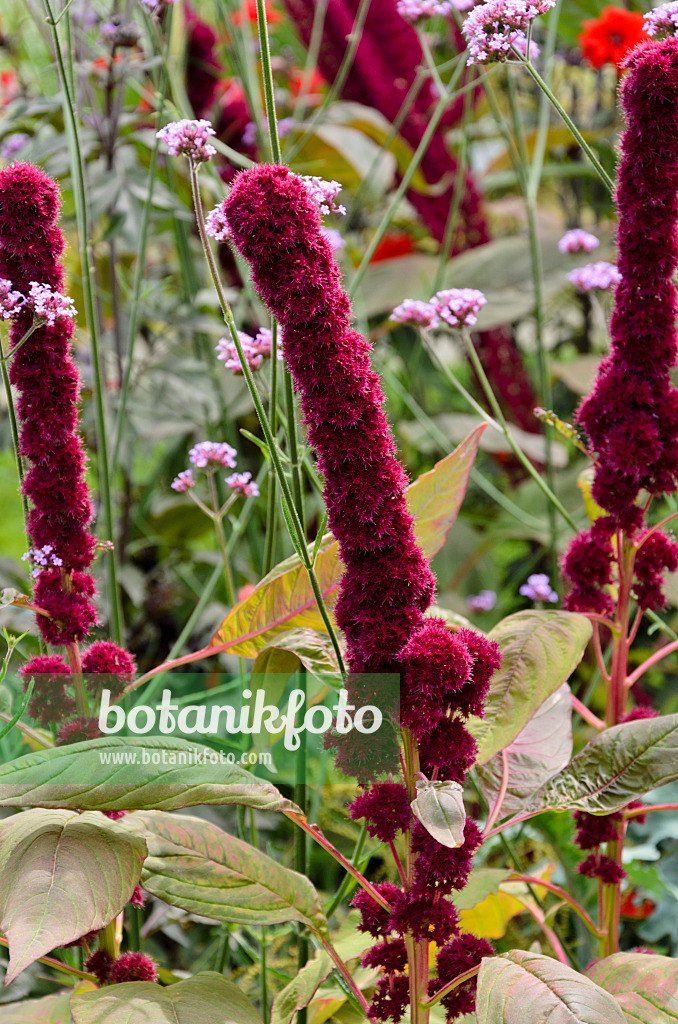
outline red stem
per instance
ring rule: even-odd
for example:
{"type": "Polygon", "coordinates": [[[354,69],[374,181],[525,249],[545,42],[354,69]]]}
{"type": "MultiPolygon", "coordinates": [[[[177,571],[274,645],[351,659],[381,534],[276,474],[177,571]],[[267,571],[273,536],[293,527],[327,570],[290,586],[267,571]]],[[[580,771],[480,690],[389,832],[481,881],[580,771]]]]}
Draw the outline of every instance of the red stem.
{"type": "Polygon", "coordinates": [[[377,903],[390,913],[393,909],[384,898],[347,858],[343,856],[324,835],[318,826],[311,825],[305,816],[292,811],[283,811],[283,814],[314,839],[320,845],[349,873],[355,878],[358,882],[372,897],[377,903]]]}
{"type": "Polygon", "coordinates": [[[678,641],[672,641],[661,648],[652,655],[628,676],[626,680],[627,687],[632,686],[648,669],[668,655],[678,650],[678,641]]]}
{"type": "Polygon", "coordinates": [[[571,699],[573,710],[583,719],[589,724],[599,731],[603,731],[606,727],[604,722],[589,709],[572,693],[571,699]]]}

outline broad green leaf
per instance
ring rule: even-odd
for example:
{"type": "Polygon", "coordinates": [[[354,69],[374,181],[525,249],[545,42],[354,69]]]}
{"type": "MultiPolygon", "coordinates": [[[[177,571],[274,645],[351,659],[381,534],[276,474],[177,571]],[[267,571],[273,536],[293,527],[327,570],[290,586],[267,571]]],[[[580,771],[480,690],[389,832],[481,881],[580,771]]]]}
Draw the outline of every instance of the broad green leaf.
{"type": "MultiPolygon", "coordinates": [[[[566,682],[544,702],[521,732],[503,751],[508,760],[508,785],[501,807],[501,816],[519,811],[540,787],[569,764],[573,747],[571,690],[566,682]]],[[[503,757],[501,752],[477,768],[478,784],[490,807],[494,806],[503,777],[503,757]]]]}
{"type": "Polygon", "coordinates": [[[334,968],[334,964],[328,954],[321,949],[317,951],[314,958],[301,968],[289,984],[284,987],[275,997],[271,1010],[270,1024],[291,1024],[299,1010],[309,1005],[321,984],[330,976],[334,968]]]}
{"type": "Polygon", "coordinates": [[[302,665],[310,672],[317,675],[339,675],[339,668],[334,649],[328,635],[314,630],[302,629],[293,629],[288,631],[277,633],[271,641],[260,650],[252,669],[253,676],[273,673],[290,675],[302,665]]]}
{"type": "Polygon", "coordinates": [[[527,610],[509,616],[496,625],[488,636],[500,644],[503,664],[493,676],[485,706],[485,718],[470,718],[468,727],[478,742],[478,763],[483,764],[513,741],[548,697],[564,683],[579,663],[592,633],[591,623],[583,615],[563,611],[527,610]]]}
{"type": "Polygon", "coordinates": [[[216,972],[205,972],[165,988],[151,982],[132,982],[103,988],[95,992],[74,994],[71,1000],[71,1011],[75,1024],[166,1024],[262,1024],[259,1014],[238,987],[216,972]]]}
{"type": "Polygon", "coordinates": [[[130,899],[139,880],[146,849],[143,839],[126,831],[115,822],[96,812],[75,813],[71,811],[36,808],[0,821],[0,929],[9,942],[10,960],[6,982],[10,982],[28,965],[56,948],[109,924],[130,899]]]}
{"type": "Polygon", "coordinates": [[[469,910],[475,907],[489,895],[498,893],[500,885],[513,873],[510,869],[490,868],[478,868],[471,872],[467,883],[463,890],[453,893],[451,898],[458,910],[469,910]]]}
{"type": "Polygon", "coordinates": [[[595,813],[607,813],[624,807],[629,801],[678,778],[678,713],[653,719],[633,721],[612,727],[597,735],[571,762],[569,766],[539,790],[530,805],[530,810],[550,808],[555,810],[574,809],[595,813]]]}
{"type": "Polygon", "coordinates": [[[615,997],[625,1013],[629,1024],[674,1024],[678,1019],[678,960],[658,955],[631,953],[617,953],[595,963],[585,974],[597,984],[615,997]]]}
{"type": "Polygon", "coordinates": [[[0,1024],[71,1024],[70,1001],[72,992],[68,991],[64,993],[51,995],[38,999],[33,999],[0,1006],[0,1024]]]}
{"type": "Polygon", "coordinates": [[[262,810],[295,810],[295,804],[283,797],[271,783],[258,779],[239,765],[219,761],[219,755],[209,748],[168,736],[126,737],[110,736],[26,755],[0,767],[0,806],[28,807],[35,806],[97,810],[174,809],[205,804],[240,804],[262,810]]]}
{"type": "MultiPolygon", "coordinates": [[[[529,886],[522,882],[508,882],[511,871],[499,869],[479,869],[473,872],[465,889],[452,897],[459,912],[459,923],[462,930],[487,939],[498,939],[504,936],[511,920],[526,911],[526,903],[533,901],[533,895],[529,886]]],[[[547,864],[534,874],[535,884],[532,888],[540,898],[546,894],[546,890],[538,885],[539,878],[550,880],[555,865],[547,864]]]]}
{"type": "Polygon", "coordinates": [[[476,1013],[478,1024],[524,1024],[528,1022],[547,1021],[551,1024],[627,1024],[624,1014],[614,998],[587,978],[566,965],[546,956],[517,949],[498,956],[484,958],[479,972],[476,1002],[476,1013]]]}
{"type": "Polygon", "coordinates": [[[206,821],[194,817],[167,815],[157,810],[128,816],[125,820],[126,827],[137,829],[145,837],[149,850],[142,877],[144,888],[168,903],[193,913],[227,923],[258,925],[300,921],[317,933],[326,933],[327,925],[319,896],[311,883],[303,876],[286,868],[255,848],[206,821]]]}
{"type": "MultiPolygon", "coordinates": [[[[313,630],[324,633],[324,627],[306,571],[298,557],[294,555],[277,566],[262,580],[251,595],[232,609],[213,639],[214,644],[229,644],[230,652],[239,656],[253,658],[279,634],[295,629],[313,630]]],[[[485,424],[481,424],[474,429],[458,448],[410,486],[407,493],[408,507],[414,518],[417,541],[429,560],[441,549],[456,518],[462,502],[485,424]]],[[[340,581],[344,568],[339,556],[339,546],[331,534],[327,534],[320,545],[315,566],[321,592],[330,614],[338,596],[340,581]]]]}

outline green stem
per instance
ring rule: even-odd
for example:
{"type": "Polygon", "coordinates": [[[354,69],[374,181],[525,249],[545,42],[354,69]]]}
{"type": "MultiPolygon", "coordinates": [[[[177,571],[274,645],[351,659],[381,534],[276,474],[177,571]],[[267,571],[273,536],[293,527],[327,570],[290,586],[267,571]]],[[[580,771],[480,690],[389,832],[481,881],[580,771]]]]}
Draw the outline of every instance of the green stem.
{"type": "Polygon", "coordinates": [[[292,477],[292,488],[296,511],[304,533],[304,539],[306,534],[304,515],[304,508],[301,471],[298,448],[294,398],[293,381],[289,370],[285,369],[284,377],[285,389],[288,445],[292,477]]]}
{"type": "Polygon", "coordinates": [[[265,0],[256,0],[258,29],[263,76],[263,81],[270,146],[273,163],[278,164],[282,162],[280,143],[278,133],[270,49],[267,28],[265,5],[265,0]]]}
{"type": "MultiPolygon", "coordinates": [[[[341,903],[343,899],[352,886],[352,876],[347,873],[334,896],[325,908],[325,916],[329,920],[341,903]]],[[[367,837],[366,825],[363,825],[357,839],[351,861],[352,864],[358,867],[362,856],[367,837]]]]}
{"type": "Polygon", "coordinates": [[[584,138],[581,133],[548,85],[529,61],[522,61],[523,65],[539,87],[548,98],[554,108],[565,123],[586,156],[609,191],[613,194],[615,186],[613,181],[602,166],[591,148],[584,138]]]}
{"type": "MultiPolygon", "coordinates": [[[[278,506],[277,499],[277,481],[274,474],[270,474],[268,487],[266,529],[263,569],[263,576],[267,576],[274,564],[278,506]]],[[[269,419],[273,436],[277,438],[278,426],[277,394],[278,390],[278,322],[273,318],[272,323],[271,370],[270,385],[269,419]]]]}
{"type": "Polygon", "coordinates": [[[18,425],[12,392],[7,367],[3,359],[1,366],[2,374],[6,397],[12,440],[12,444],[20,489],[23,515],[24,533],[27,551],[30,545],[28,530],[28,518],[29,512],[28,503],[23,490],[24,473],[22,459],[20,454],[18,425]]]}
{"type": "MultiPolygon", "coordinates": [[[[98,475],[105,539],[114,542],[114,522],[109,470],[105,409],[104,404],[105,385],[99,348],[98,329],[94,297],[94,284],[86,190],[84,176],[84,165],[75,110],[75,98],[71,93],[60,44],[57,28],[49,0],[44,0],[48,23],[51,27],[56,60],[64,96],[63,103],[64,113],[74,157],[71,169],[78,230],[86,322],[89,329],[95,386],[94,391],[97,431],[97,449],[98,475]]],[[[117,579],[117,558],[114,546],[106,553],[112,638],[118,645],[122,644],[122,615],[117,579]]]]}
{"type": "MultiPolygon", "coordinates": [[[[531,269],[534,295],[534,309],[538,375],[541,400],[547,409],[552,409],[553,404],[544,339],[544,310],[542,280],[543,272],[541,250],[537,226],[537,190],[540,177],[536,175],[536,186],[531,186],[530,164],[512,75],[509,67],[507,77],[507,87],[522,169],[521,177],[527,219],[531,269]]],[[[558,579],[558,543],[556,513],[554,505],[548,500],[547,513],[551,543],[551,576],[554,581],[558,579]]],[[[552,429],[545,423],[544,428],[545,452],[545,470],[546,482],[550,490],[554,492],[554,479],[552,459],[552,429]]],[[[541,162],[539,155],[535,154],[537,165],[541,162]]]]}
{"type": "MultiPolygon", "coordinates": [[[[294,800],[304,815],[307,815],[307,795],[306,778],[307,756],[306,733],[300,735],[300,747],[296,754],[294,800]]],[[[307,873],[306,834],[303,830],[299,829],[295,832],[294,840],[295,852],[295,870],[304,877],[307,873]]],[[[301,970],[309,960],[309,946],[304,924],[298,923],[297,969],[301,970]]],[[[303,690],[306,700],[307,686],[306,669],[302,666],[299,671],[299,688],[303,690]]],[[[306,1024],[307,1010],[305,1006],[298,1011],[297,1024],[306,1024]]]]}
{"type": "Polygon", "coordinates": [[[212,518],[216,533],[223,564],[227,599],[231,608],[236,604],[236,594],[232,570],[225,533],[223,527],[223,518],[220,514],[220,505],[217,493],[214,473],[208,473],[208,484],[213,512],[212,518]]]}

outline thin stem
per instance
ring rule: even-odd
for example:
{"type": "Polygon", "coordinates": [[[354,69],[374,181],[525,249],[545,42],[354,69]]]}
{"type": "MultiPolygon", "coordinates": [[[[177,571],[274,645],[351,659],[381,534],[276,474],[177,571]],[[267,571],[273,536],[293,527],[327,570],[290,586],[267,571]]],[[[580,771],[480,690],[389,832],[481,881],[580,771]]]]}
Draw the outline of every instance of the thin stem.
{"type": "Polygon", "coordinates": [[[25,333],[16,345],[13,346],[7,353],[2,355],[2,364],[6,363],[16,355],[21,348],[29,339],[37,329],[37,328],[45,325],[46,321],[41,318],[33,323],[29,329],[25,333]]]}
{"type": "Polygon", "coordinates": [[[1,369],[5,391],[12,439],[12,444],[17,472],[22,505],[24,532],[27,550],[31,544],[28,531],[28,520],[29,512],[28,503],[23,490],[24,473],[22,459],[20,453],[20,447],[18,425],[12,392],[6,363],[3,358],[1,369]]]}
{"type": "Polygon", "coordinates": [[[395,847],[394,841],[390,840],[388,844],[392,853],[401,882],[403,887],[407,888],[407,877],[400,858],[395,847]]]}
{"type": "Polygon", "coordinates": [[[650,813],[662,811],[671,811],[678,810],[678,804],[674,803],[666,803],[668,804],[645,805],[642,807],[629,810],[623,812],[623,818],[626,820],[632,819],[650,813]]]}
{"type": "MultiPolygon", "coordinates": [[[[351,875],[347,873],[337,891],[332,899],[325,908],[325,914],[328,921],[341,903],[351,885],[351,875]]],[[[357,866],[361,859],[367,837],[367,833],[366,826],[363,824],[357,840],[355,846],[351,862],[357,866]]]]}
{"type": "Polygon", "coordinates": [[[76,709],[79,716],[85,716],[89,715],[89,706],[84,685],[81,656],[78,644],[75,642],[67,645],[67,650],[70,670],[75,692],[76,705],[76,709]]]}
{"type": "Polygon", "coordinates": [[[516,874],[505,880],[507,883],[512,882],[524,882],[532,886],[537,885],[545,888],[559,897],[562,901],[566,903],[574,910],[584,923],[589,931],[598,938],[603,936],[607,933],[598,927],[590,916],[582,906],[564,889],[553,883],[534,878],[534,876],[520,874],[516,874]]]}
{"type": "Polygon", "coordinates": [[[329,941],[320,935],[320,940],[323,947],[332,960],[340,974],[348,986],[351,992],[366,1016],[368,1015],[369,1005],[365,997],[354,981],[347,968],[329,941]]]}
{"type": "Polygon", "coordinates": [[[534,80],[547,97],[557,112],[565,123],[610,193],[614,192],[614,183],[601,164],[589,145],[584,138],[581,133],[548,85],[529,61],[522,61],[523,65],[534,80]]]}
{"type": "MultiPolygon", "coordinates": [[[[266,534],[263,567],[263,576],[267,576],[274,564],[277,516],[278,509],[277,498],[277,480],[275,474],[270,474],[267,501],[266,534]]],[[[269,418],[273,437],[277,437],[278,425],[277,395],[278,387],[278,322],[273,318],[272,323],[271,368],[270,387],[269,418]]]]}
{"type": "Polygon", "coordinates": [[[369,8],[370,0],[360,0],[350,35],[346,38],[349,44],[333,81],[319,108],[315,112],[302,136],[289,151],[287,158],[290,165],[298,154],[309,137],[314,133],[315,129],[322,121],[326,111],[339,95],[342,89],[353,62],[361,38],[362,30],[369,8]]]}
{"type": "Polygon", "coordinates": [[[463,56],[461,54],[447,90],[439,99],[422,138],[376,231],[351,282],[348,298],[353,298],[367,270],[371,260],[412,180],[445,111],[454,95],[453,91],[464,70],[463,56]]]}
{"type": "Polygon", "coordinates": [[[592,622],[594,648],[598,666],[601,676],[609,683],[610,677],[605,662],[604,656],[601,643],[599,623],[597,622],[592,622]]]}
{"type": "Polygon", "coordinates": [[[571,700],[573,710],[585,721],[599,731],[603,731],[606,727],[605,723],[588,708],[572,693],[571,700]]]}
{"type": "Polygon", "coordinates": [[[502,763],[502,777],[500,786],[495,803],[490,813],[485,827],[484,834],[488,833],[499,816],[502,804],[508,788],[510,771],[507,751],[505,749],[501,751],[502,763]]]}
{"type": "Polygon", "coordinates": [[[655,652],[626,678],[626,686],[629,687],[639,680],[652,666],[670,654],[678,650],[678,641],[674,641],[666,645],[655,652]]]}
{"type": "Polygon", "coordinates": [[[265,6],[265,0],[256,0],[258,32],[259,36],[265,98],[269,136],[272,157],[274,164],[280,164],[282,160],[277,125],[270,48],[268,36],[265,6]]]}
{"type": "Polygon", "coordinates": [[[304,533],[304,540],[306,533],[305,526],[303,494],[296,425],[293,381],[289,370],[285,368],[284,377],[289,455],[292,475],[292,489],[296,511],[304,533]]]}
{"type": "MultiPolygon", "coordinates": [[[[78,231],[86,321],[89,330],[95,386],[94,391],[97,431],[97,458],[99,470],[98,476],[105,538],[113,543],[114,525],[104,403],[105,384],[99,347],[98,330],[94,296],[94,283],[87,197],[84,176],[84,165],[75,110],[75,98],[71,93],[60,44],[57,28],[49,0],[44,0],[48,23],[51,27],[56,60],[64,96],[64,115],[68,128],[74,157],[71,169],[78,227],[78,231]]],[[[122,616],[117,579],[117,558],[114,545],[106,553],[109,584],[109,596],[112,638],[118,645],[122,645],[122,616]]]]}
{"type": "Polygon", "coordinates": [[[468,331],[465,327],[461,332],[463,337],[473,366],[477,374],[486,397],[495,416],[499,428],[504,435],[512,450],[521,463],[527,470],[555,508],[572,528],[577,532],[577,527],[573,519],[553,492],[522,451],[511,433],[500,406],[496,398],[468,331]]]}
{"type": "Polygon", "coordinates": [[[311,825],[305,817],[293,811],[283,811],[284,815],[310,836],[355,878],[362,888],[366,890],[379,905],[389,912],[393,909],[380,893],[360,872],[324,835],[318,826],[311,825]]]}
{"type": "Polygon", "coordinates": [[[532,916],[539,925],[544,935],[550,943],[559,961],[569,966],[570,961],[560,940],[552,928],[546,922],[544,913],[538,906],[521,900],[526,909],[532,916]]]}
{"type": "Polygon", "coordinates": [[[421,1001],[421,1006],[432,1007],[441,1001],[447,995],[466,981],[471,979],[477,976],[481,965],[477,965],[461,974],[445,985],[437,992],[429,998],[421,1001]]]}
{"type": "Polygon", "coordinates": [[[214,514],[211,517],[213,521],[223,564],[226,590],[229,605],[233,607],[236,603],[236,594],[232,569],[228,551],[226,538],[223,527],[223,518],[220,512],[219,502],[214,475],[211,471],[208,475],[208,485],[214,514]]]}
{"type": "MultiPolygon", "coordinates": [[[[52,957],[39,957],[38,962],[50,967],[65,974],[92,982],[98,981],[95,976],[87,972],[76,969],[52,957]]],[[[0,936],[0,946],[9,949],[9,944],[8,940],[0,936]]]]}

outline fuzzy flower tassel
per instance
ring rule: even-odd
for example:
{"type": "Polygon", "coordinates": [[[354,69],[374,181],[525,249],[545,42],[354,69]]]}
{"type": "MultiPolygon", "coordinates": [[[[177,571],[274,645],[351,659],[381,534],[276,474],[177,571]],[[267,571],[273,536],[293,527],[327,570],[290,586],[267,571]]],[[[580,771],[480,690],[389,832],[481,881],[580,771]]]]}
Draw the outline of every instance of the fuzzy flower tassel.
{"type": "MultiPolygon", "coordinates": [[[[30,466],[24,481],[24,492],[31,505],[27,528],[36,550],[48,548],[58,558],[36,575],[35,602],[52,614],[52,618],[38,617],[44,640],[56,645],[80,642],[89,632],[97,617],[93,603],[94,581],[85,571],[94,559],[96,541],[89,529],[92,508],[84,475],[86,458],[77,432],[79,377],[69,351],[73,329],[72,316],[48,316],[37,304],[27,300],[12,324],[10,342],[15,347],[33,324],[33,309],[44,321],[14,355],[10,368],[10,380],[19,393],[17,412],[21,426],[20,451],[30,466]]],[[[44,292],[60,292],[64,281],[60,258],[66,244],[57,223],[60,201],[57,184],[34,165],[18,163],[0,171],[0,277],[11,280],[12,286],[28,297],[38,280],[44,292]]]]}
{"type": "Polygon", "coordinates": [[[396,458],[394,440],[382,408],[384,398],[377,375],[370,366],[370,345],[350,327],[350,309],[328,241],[324,236],[318,210],[302,180],[282,166],[261,166],[238,175],[224,207],[235,245],[251,265],[256,288],[284,329],[285,356],[298,389],[311,444],[317,453],[319,468],[326,478],[325,497],[330,527],[339,541],[346,570],[337,607],[337,620],[346,635],[350,669],[355,672],[386,672],[399,670],[398,656],[432,599],[435,580],[423,554],[417,546],[405,495],[407,476],[396,458]]]}
{"type": "Polygon", "coordinates": [[[673,277],[678,266],[678,39],[670,38],[638,47],[625,62],[628,70],[620,93],[628,127],[622,138],[616,202],[619,214],[618,243],[618,274],[610,332],[612,343],[609,355],[603,360],[593,392],[581,405],[577,419],[586,431],[598,460],[591,496],[608,514],[573,541],[562,564],[573,588],[567,600],[570,610],[611,613],[613,603],[606,589],[612,581],[613,537],[620,528],[637,547],[635,596],[641,609],[663,607],[661,585],[664,572],[678,567],[678,545],[664,533],[655,533],[643,542],[643,510],[637,500],[643,491],[652,496],[678,488],[678,393],[669,376],[678,354],[678,338],[675,325],[678,303],[673,277]]]}

